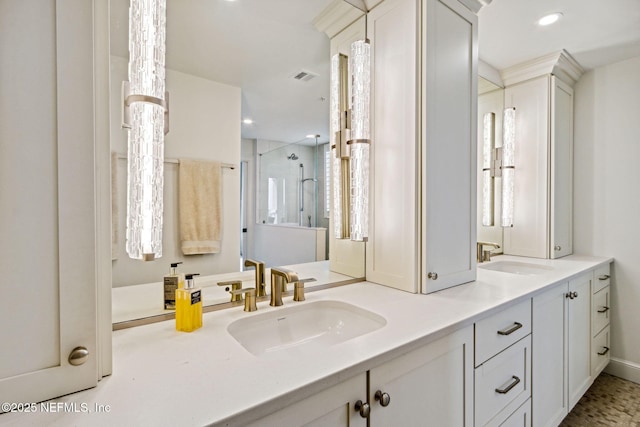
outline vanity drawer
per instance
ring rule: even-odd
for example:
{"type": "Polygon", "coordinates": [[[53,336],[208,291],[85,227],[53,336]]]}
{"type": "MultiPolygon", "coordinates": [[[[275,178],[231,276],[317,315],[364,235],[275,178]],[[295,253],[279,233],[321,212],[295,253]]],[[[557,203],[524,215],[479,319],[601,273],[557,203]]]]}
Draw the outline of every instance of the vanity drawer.
{"type": "Polygon", "coordinates": [[[527,300],[506,309],[489,317],[476,322],[475,327],[475,366],[479,365],[485,361],[516,342],[531,332],[531,300],[527,300]]]}
{"type": "Polygon", "coordinates": [[[507,427],[531,427],[531,399],[528,399],[525,403],[512,414],[504,421],[500,423],[492,424],[494,423],[489,423],[488,426],[507,427]]]}
{"type": "Polygon", "coordinates": [[[475,369],[475,426],[482,426],[504,420],[530,398],[531,394],[531,337],[527,336],[475,369]]]}
{"type": "Polygon", "coordinates": [[[610,359],[610,327],[608,326],[598,334],[592,341],[591,352],[592,350],[591,359],[591,372],[593,377],[597,376],[607,365],[610,359]]]}
{"type": "Polygon", "coordinates": [[[592,336],[596,336],[600,331],[610,323],[610,287],[607,286],[596,293],[592,299],[592,336]]]}
{"type": "Polygon", "coordinates": [[[594,270],[594,280],[592,288],[592,292],[594,293],[598,292],[605,287],[610,285],[610,264],[605,265],[594,270]]]}

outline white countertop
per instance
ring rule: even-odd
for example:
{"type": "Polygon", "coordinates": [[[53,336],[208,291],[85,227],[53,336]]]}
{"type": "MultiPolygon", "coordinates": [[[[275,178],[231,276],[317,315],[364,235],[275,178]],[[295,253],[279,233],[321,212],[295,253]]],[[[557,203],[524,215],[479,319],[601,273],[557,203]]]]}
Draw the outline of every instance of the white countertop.
{"type": "Polygon", "coordinates": [[[203,328],[191,333],[176,332],[174,322],[168,321],[113,332],[113,375],[102,380],[97,387],[60,398],[54,401],[90,405],[110,405],[110,413],[41,413],[0,415],[0,425],[104,425],[135,426],[141,425],[168,426],[206,425],[227,420],[239,425],[250,419],[259,417],[367,370],[408,350],[436,339],[516,302],[532,296],[548,287],[610,262],[612,258],[571,256],[556,260],[545,260],[500,256],[495,260],[513,260],[551,266],[554,270],[533,276],[508,274],[479,268],[477,281],[427,295],[415,295],[367,282],[307,293],[307,301],[296,303],[287,297],[284,307],[322,300],[341,300],[379,314],[387,320],[387,324],[378,330],[332,347],[330,351],[295,360],[288,359],[286,355],[270,360],[254,357],[228,334],[226,326],[237,319],[284,308],[269,307],[268,302],[259,303],[257,313],[245,313],[239,307],[204,314],[203,328]]]}

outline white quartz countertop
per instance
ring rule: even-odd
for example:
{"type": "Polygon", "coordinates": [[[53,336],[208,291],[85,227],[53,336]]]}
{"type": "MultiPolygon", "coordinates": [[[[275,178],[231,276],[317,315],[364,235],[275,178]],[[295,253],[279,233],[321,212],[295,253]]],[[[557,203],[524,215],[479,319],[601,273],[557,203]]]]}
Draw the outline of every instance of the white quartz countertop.
{"type": "Polygon", "coordinates": [[[246,313],[239,307],[204,314],[203,327],[191,333],[176,332],[173,320],[113,332],[113,375],[100,381],[98,387],[59,398],[54,401],[90,405],[110,405],[109,413],[15,413],[0,415],[0,425],[57,425],[180,426],[217,424],[226,425],[241,425],[363,372],[415,347],[420,346],[472,323],[509,305],[532,296],[548,287],[610,262],[612,258],[571,256],[556,260],[542,260],[500,255],[496,260],[511,260],[548,266],[554,269],[532,276],[505,273],[478,268],[477,281],[427,295],[415,295],[368,282],[364,282],[307,293],[305,302],[293,302],[290,297],[284,300],[284,307],[270,307],[267,302],[258,303],[258,312],[246,313]],[[340,300],[371,311],[385,318],[388,324],[377,330],[334,346],[326,351],[295,360],[283,354],[266,359],[253,356],[229,335],[226,327],[235,320],[295,305],[312,303],[321,300],[340,300]]]}

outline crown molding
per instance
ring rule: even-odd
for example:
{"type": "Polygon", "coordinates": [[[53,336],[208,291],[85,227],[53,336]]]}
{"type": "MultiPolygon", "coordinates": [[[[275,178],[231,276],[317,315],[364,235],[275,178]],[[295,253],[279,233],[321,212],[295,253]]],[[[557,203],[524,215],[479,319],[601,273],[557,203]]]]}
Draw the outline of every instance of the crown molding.
{"type": "Polygon", "coordinates": [[[486,6],[492,2],[492,0],[458,0],[458,2],[462,4],[474,13],[478,13],[483,6],[486,6]]]}
{"type": "Polygon", "coordinates": [[[330,39],[361,17],[365,13],[343,0],[335,0],[326,8],[313,20],[313,24],[317,30],[326,34],[330,39]]]}
{"type": "Polygon", "coordinates": [[[534,78],[544,75],[552,74],[572,87],[579,79],[584,72],[582,67],[565,49],[504,69],[500,72],[504,85],[509,86],[534,78]]]}

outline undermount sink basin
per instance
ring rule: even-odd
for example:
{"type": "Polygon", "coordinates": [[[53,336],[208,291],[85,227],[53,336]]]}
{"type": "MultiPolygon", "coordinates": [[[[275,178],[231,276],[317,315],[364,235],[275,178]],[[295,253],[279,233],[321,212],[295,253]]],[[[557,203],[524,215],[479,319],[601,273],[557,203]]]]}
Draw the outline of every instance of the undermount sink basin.
{"type": "Polygon", "coordinates": [[[384,318],[372,312],[341,301],[318,301],[274,310],[267,313],[254,315],[237,320],[230,324],[227,329],[231,336],[251,353],[257,356],[267,356],[275,354],[283,354],[300,355],[309,354],[363,335],[383,327],[387,323],[384,318]]]}
{"type": "Polygon", "coordinates": [[[479,265],[478,268],[482,268],[487,270],[491,270],[508,273],[522,275],[526,275],[530,276],[542,274],[553,270],[553,267],[529,263],[513,261],[495,261],[488,264],[479,265]]]}

